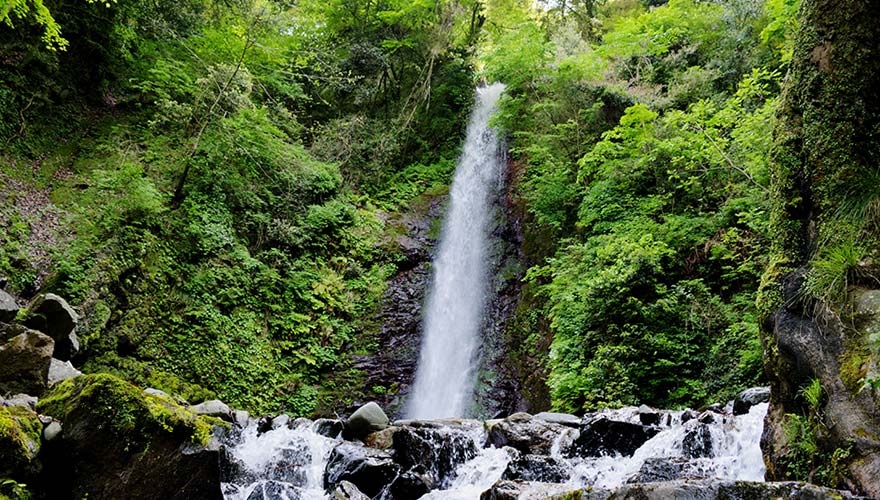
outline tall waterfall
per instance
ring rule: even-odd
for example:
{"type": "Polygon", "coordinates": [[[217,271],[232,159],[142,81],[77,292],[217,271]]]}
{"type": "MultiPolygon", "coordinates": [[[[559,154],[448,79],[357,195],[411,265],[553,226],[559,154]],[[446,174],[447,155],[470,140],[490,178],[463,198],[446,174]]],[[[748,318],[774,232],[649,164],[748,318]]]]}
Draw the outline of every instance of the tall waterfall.
{"type": "Polygon", "coordinates": [[[501,83],[477,89],[476,103],[467,130],[465,146],[457,165],[451,189],[449,205],[433,267],[434,274],[426,306],[421,353],[414,387],[408,409],[409,417],[423,419],[464,416],[472,403],[475,359],[486,301],[487,265],[487,245],[491,198],[496,191],[503,169],[497,136],[488,123],[504,88],[501,83]]]}

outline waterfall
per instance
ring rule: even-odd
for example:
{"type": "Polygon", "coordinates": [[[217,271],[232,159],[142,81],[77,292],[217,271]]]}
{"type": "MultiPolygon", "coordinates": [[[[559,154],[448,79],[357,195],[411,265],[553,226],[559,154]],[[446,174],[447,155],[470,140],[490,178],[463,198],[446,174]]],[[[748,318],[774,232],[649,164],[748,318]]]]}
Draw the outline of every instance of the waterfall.
{"type": "Polygon", "coordinates": [[[473,372],[487,294],[487,245],[491,198],[497,189],[503,169],[497,136],[488,124],[504,87],[500,83],[477,89],[476,103],[468,127],[463,151],[457,165],[450,193],[449,205],[433,267],[433,279],[426,306],[421,352],[413,391],[408,407],[408,417],[423,419],[464,416],[472,404],[474,377],[473,372]]]}

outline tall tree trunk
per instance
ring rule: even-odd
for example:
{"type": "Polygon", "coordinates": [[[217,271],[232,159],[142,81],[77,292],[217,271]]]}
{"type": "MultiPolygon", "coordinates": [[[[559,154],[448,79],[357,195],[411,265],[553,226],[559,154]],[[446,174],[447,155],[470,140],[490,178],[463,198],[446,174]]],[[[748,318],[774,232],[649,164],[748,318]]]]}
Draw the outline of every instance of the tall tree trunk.
{"type": "MultiPolygon", "coordinates": [[[[764,320],[762,332],[766,370],[772,384],[772,398],[762,441],[769,480],[785,479],[797,474],[790,461],[795,443],[788,442],[785,431],[786,414],[804,414],[810,411],[798,391],[812,379],[820,379],[825,397],[817,412],[820,456],[813,460],[811,477],[825,477],[817,467],[830,468],[833,450],[853,450],[843,465],[849,476],[843,484],[872,496],[880,496],[880,391],[863,386],[858,377],[878,361],[869,344],[866,321],[880,326],[880,300],[874,306],[875,316],[848,314],[858,297],[875,296],[858,286],[876,288],[876,283],[858,282],[857,268],[842,266],[842,277],[847,289],[839,298],[817,293],[813,264],[830,250],[851,243],[866,249],[878,249],[878,215],[865,207],[877,207],[880,183],[880,8],[875,0],[803,0],[795,50],[785,82],[772,151],[773,251],[771,265],[764,277],[758,306],[764,320]]],[[[865,275],[876,274],[869,254],[854,267],[865,266],[865,275]]]]}

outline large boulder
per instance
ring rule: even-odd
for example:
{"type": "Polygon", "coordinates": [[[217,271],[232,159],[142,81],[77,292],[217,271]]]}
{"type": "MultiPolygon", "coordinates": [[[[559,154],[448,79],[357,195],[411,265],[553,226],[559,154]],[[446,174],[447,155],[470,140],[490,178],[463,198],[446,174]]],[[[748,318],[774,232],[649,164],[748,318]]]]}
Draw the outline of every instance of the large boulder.
{"type": "Polygon", "coordinates": [[[757,387],[747,389],[739,393],[734,400],[733,407],[733,415],[740,415],[748,413],[752,406],[762,403],[769,402],[770,398],[770,387],[757,387]]]}
{"type": "Polygon", "coordinates": [[[363,437],[372,432],[378,431],[387,427],[390,422],[388,417],[377,403],[373,402],[369,402],[358,409],[345,421],[345,431],[352,437],[363,437]]]}
{"type": "Polygon", "coordinates": [[[0,393],[13,393],[41,394],[47,387],[47,381],[54,345],[52,338],[40,332],[22,327],[18,325],[10,325],[19,333],[0,346],[0,393]]]}
{"type": "Polygon", "coordinates": [[[0,289],[0,322],[8,323],[14,320],[19,310],[19,307],[14,298],[6,292],[0,289]]]}
{"type": "Polygon", "coordinates": [[[8,478],[23,482],[29,481],[37,473],[37,456],[40,450],[42,425],[36,413],[25,407],[17,406],[8,407],[0,406],[0,478],[8,478]]]}
{"type": "Polygon", "coordinates": [[[496,422],[489,426],[488,433],[488,442],[493,446],[498,448],[509,446],[525,454],[539,454],[548,455],[557,439],[573,439],[577,431],[567,426],[550,422],[546,420],[532,418],[528,413],[517,413],[505,419],[496,422]]]}
{"type": "Polygon", "coordinates": [[[218,443],[213,438],[222,422],[217,419],[198,415],[168,398],[147,394],[127,382],[108,374],[90,374],[67,380],[59,384],[37,403],[38,412],[62,420],[61,436],[43,445],[44,477],[40,483],[45,489],[43,496],[53,498],[171,498],[177,499],[200,498],[221,498],[218,443]]]}
{"type": "Polygon", "coordinates": [[[579,417],[571,414],[551,412],[541,412],[534,415],[533,418],[538,420],[542,420],[550,423],[568,426],[568,427],[579,428],[581,421],[579,417]]]}
{"type": "Polygon", "coordinates": [[[393,461],[391,454],[385,451],[369,448],[347,442],[342,442],[333,449],[328,460],[324,475],[324,485],[326,490],[333,491],[342,481],[349,481],[365,494],[372,498],[378,495],[395,480],[400,472],[400,466],[393,461]]]}
{"type": "Polygon", "coordinates": [[[624,456],[632,456],[638,448],[661,430],[657,428],[624,421],[613,420],[605,416],[600,416],[587,421],[570,450],[570,454],[586,457],[595,457],[616,454],[624,456]]]}
{"type": "Polygon", "coordinates": [[[64,299],[54,294],[49,293],[38,296],[29,306],[29,313],[24,325],[28,327],[45,333],[55,340],[55,351],[52,356],[63,361],[68,360],[79,351],[79,343],[75,331],[79,321],[79,316],[64,299]]]}

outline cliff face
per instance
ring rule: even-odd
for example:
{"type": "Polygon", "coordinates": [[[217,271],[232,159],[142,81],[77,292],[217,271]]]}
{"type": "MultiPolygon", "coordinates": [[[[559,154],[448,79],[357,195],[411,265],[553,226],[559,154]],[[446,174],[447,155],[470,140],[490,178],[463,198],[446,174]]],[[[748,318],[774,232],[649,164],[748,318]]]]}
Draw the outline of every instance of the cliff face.
{"type": "Polygon", "coordinates": [[[872,496],[880,495],[880,394],[876,382],[877,350],[876,321],[878,276],[877,253],[880,230],[880,55],[880,13],[869,0],[803,0],[794,54],[786,81],[772,150],[773,214],[773,254],[758,303],[762,315],[765,367],[772,384],[773,393],[762,442],[770,480],[794,477],[844,485],[872,496]]]}

